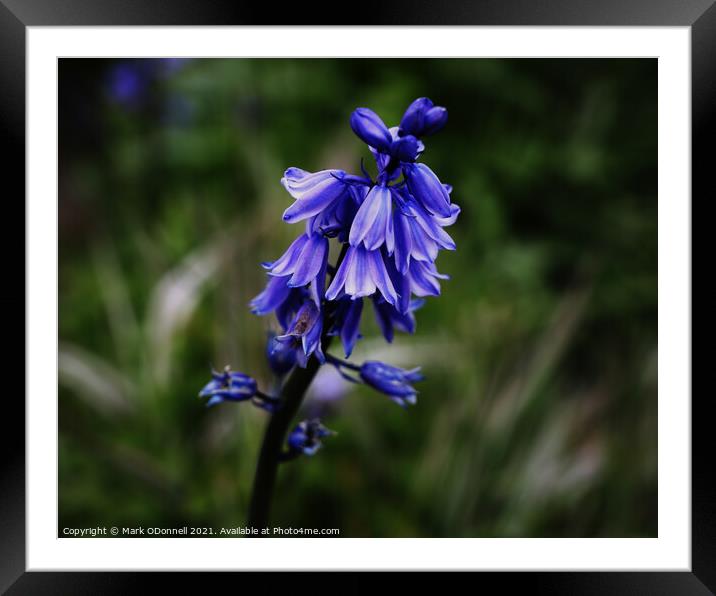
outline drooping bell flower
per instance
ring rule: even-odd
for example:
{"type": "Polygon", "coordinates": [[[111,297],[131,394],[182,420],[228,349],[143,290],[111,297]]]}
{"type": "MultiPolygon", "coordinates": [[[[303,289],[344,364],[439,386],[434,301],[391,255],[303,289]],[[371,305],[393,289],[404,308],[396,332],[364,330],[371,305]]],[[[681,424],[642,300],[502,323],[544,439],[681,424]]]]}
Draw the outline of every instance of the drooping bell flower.
{"type": "Polygon", "coordinates": [[[317,419],[301,421],[290,433],[287,440],[289,451],[299,455],[313,456],[322,446],[322,439],[335,434],[334,432],[327,428],[317,419]]]}
{"type": "Polygon", "coordinates": [[[321,338],[323,327],[323,320],[321,311],[312,300],[306,300],[299,309],[285,334],[276,337],[275,341],[286,343],[286,349],[290,348],[295,350],[297,364],[302,368],[306,368],[309,357],[314,354],[322,364],[325,360],[321,344],[321,338]]]}
{"type": "Polygon", "coordinates": [[[420,373],[420,367],[408,370],[377,361],[367,361],[360,367],[360,377],[367,384],[386,395],[403,407],[415,404],[417,392],[411,383],[420,381],[424,378],[420,373]]]}
{"type": "Polygon", "coordinates": [[[350,124],[353,131],[360,139],[370,146],[382,151],[388,151],[392,143],[392,137],[387,127],[377,114],[368,108],[357,108],[351,115],[350,124]]]}
{"type": "Polygon", "coordinates": [[[237,402],[250,400],[256,395],[258,390],[256,380],[242,373],[233,371],[227,366],[222,372],[212,371],[212,379],[199,393],[199,397],[208,397],[207,408],[226,401],[232,401],[237,402]]]}

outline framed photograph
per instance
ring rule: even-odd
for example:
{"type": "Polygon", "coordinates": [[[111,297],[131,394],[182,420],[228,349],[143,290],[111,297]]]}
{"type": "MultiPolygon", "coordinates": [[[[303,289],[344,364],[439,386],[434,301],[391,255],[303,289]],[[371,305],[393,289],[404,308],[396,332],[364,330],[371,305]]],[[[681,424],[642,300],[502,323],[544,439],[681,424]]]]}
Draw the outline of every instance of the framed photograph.
{"type": "MultiPolygon", "coordinates": [[[[133,571],[482,571],[503,587],[558,593],[710,594],[716,588],[713,493],[704,407],[691,391],[691,193],[706,194],[716,75],[716,9],[709,0],[659,4],[552,2],[538,8],[515,2],[435,8],[387,7],[364,23],[324,23],[309,8],[296,23],[271,22],[268,9],[242,16],[234,7],[70,2],[60,11],[49,2],[0,3],[2,109],[7,176],[25,197],[25,297],[7,299],[25,312],[25,402],[12,402],[6,419],[26,432],[8,440],[3,470],[1,588],[11,593],[124,593],[146,584],[133,571]]],[[[163,575],[162,585],[203,586],[202,574],[163,575]]]]}

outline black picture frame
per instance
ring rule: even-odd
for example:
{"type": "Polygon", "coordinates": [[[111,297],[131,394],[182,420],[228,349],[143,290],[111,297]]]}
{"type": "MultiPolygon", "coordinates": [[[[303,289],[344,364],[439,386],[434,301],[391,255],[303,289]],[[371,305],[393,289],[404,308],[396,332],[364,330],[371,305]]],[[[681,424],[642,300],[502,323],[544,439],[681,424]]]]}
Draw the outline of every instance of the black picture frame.
{"type": "MultiPolygon", "coordinates": [[[[363,2],[353,15],[355,22],[343,22],[335,5],[301,4],[301,11],[277,11],[275,6],[221,1],[206,2],[145,0],[0,0],[0,141],[4,147],[5,208],[16,207],[24,217],[25,169],[25,54],[26,27],[34,26],[133,25],[376,25],[691,26],[692,39],[692,194],[713,200],[712,161],[707,144],[715,137],[714,110],[716,103],[716,7],[713,0],[484,0],[480,2],[457,0],[449,4],[425,0],[384,3],[363,2]]],[[[716,594],[716,492],[711,481],[714,469],[710,455],[710,418],[705,414],[710,395],[693,393],[692,404],[692,572],[558,572],[481,574],[477,585],[499,583],[500,590],[524,589],[549,594],[716,594]]],[[[164,574],[106,573],[56,572],[25,573],[25,469],[24,402],[6,385],[0,491],[0,588],[10,594],[85,593],[100,594],[127,593],[156,583],[167,591],[175,582],[185,590],[204,588],[226,574],[164,574]]],[[[25,291],[18,291],[20,276],[15,276],[3,298],[7,313],[25,312],[25,291]]],[[[371,574],[353,573],[349,582],[333,578],[304,582],[309,587],[348,585],[351,592],[359,592],[371,574]]],[[[20,372],[20,351],[12,343],[6,359],[6,384],[20,372]]],[[[277,580],[298,587],[293,574],[284,574],[277,580]]],[[[434,580],[423,577],[419,580],[426,588],[434,580]]],[[[14,230],[25,230],[15,219],[14,230]]],[[[265,588],[267,579],[263,573],[260,579],[265,588]]],[[[680,400],[690,396],[671,396],[680,400]]]]}

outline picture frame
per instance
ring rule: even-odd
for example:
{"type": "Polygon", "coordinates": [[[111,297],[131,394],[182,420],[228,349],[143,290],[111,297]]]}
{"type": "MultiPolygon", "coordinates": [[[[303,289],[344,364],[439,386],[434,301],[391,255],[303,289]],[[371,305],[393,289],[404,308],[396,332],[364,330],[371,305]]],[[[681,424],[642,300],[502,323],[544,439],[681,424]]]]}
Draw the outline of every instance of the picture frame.
{"type": "MultiPolygon", "coordinates": [[[[432,3],[395,3],[376,11],[362,10],[357,25],[534,26],[593,27],[606,26],[691,27],[692,135],[692,195],[713,193],[706,141],[713,138],[716,86],[716,10],[712,0],[666,1],[657,4],[631,1],[597,3],[584,0],[526,4],[516,1],[479,3],[457,2],[448,7],[432,3]]],[[[235,26],[345,24],[340,22],[322,23],[328,14],[317,6],[301,11],[302,22],[269,22],[276,17],[269,8],[252,8],[248,13],[229,2],[214,2],[205,6],[184,1],[170,4],[158,2],[127,3],[116,0],[93,2],[69,1],[60,8],[46,0],[0,0],[0,76],[4,83],[1,101],[7,171],[15,195],[25,194],[26,28],[30,27],[95,26],[235,26]]],[[[480,576],[504,589],[528,589],[543,593],[596,593],[707,594],[716,592],[716,500],[707,429],[706,398],[692,396],[692,525],[691,572],[608,572],[582,571],[501,573],[486,573],[480,576]]],[[[132,573],[26,572],[26,506],[25,437],[22,431],[26,408],[20,399],[8,399],[5,417],[21,432],[3,437],[6,442],[2,467],[3,506],[0,510],[0,588],[11,594],[69,592],[122,593],[148,585],[147,576],[132,573]]],[[[190,575],[163,574],[149,581],[161,580],[163,589],[174,583],[188,589],[205,587],[217,574],[207,579],[202,572],[190,575]]],[[[25,311],[25,296],[16,294],[8,298],[8,307],[25,311]]],[[[352,585],[356,589],[370,580],[367,574],[353,573],[352,585]]],[[[285,575],[279,581],[295,582],[295,578],[285,575]]]]}

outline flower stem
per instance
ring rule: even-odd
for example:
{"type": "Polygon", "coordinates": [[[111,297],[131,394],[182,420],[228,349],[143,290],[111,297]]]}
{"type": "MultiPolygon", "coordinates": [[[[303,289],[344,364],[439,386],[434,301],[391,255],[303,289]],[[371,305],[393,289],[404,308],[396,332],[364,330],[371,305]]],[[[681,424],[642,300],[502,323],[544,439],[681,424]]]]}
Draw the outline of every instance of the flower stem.
{"type": "Polygon", "coordinates": [[[281,394],[281,406],[271,417],[266,430],[260,452],[257,465],[249,508],[248,526],[259,531],[267,526],[272,496],[284,441],[290,425],[300,406],[305,393],[316,374],[320,365],[316,357],[311,357],[308,362],[306,368],[295,368],[283,387],[281,394]]]}
{"type": "MultiPolygon", "coordinates": [[[[308,359],[306,368],[295,368],[283,386],[280,395],[280,407],[272,414],[265,433],[259,454],[250,501],[247,526],[259,531],[267,526],[273,492],[279,464],[282,460],[282,448],[290,425],[299,409],[306,391],[310,385],[319,369],[321,363],[313,356],[308,359]]],[[[327,333],[332,326],[334,313],[326,309],[324,304],[323,323],[323,334],[321,340],[322,350],[327,350],[332,339],[327,333]]],[[[347,252],[348,244],[343,245],[335,267],[337,271],[347,252]]],[[[260,534],[249,534],[249,536],[260,536],[260,534]]]]}

